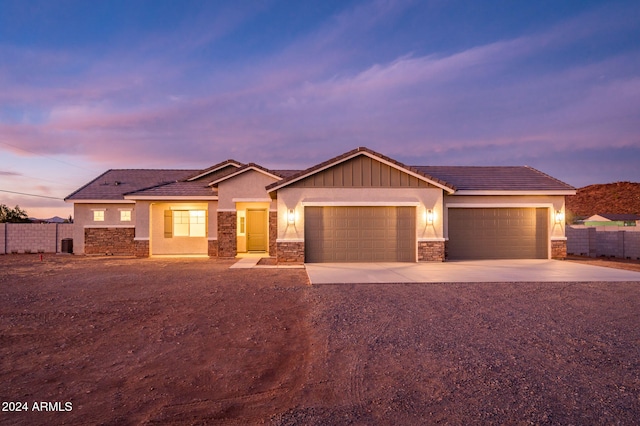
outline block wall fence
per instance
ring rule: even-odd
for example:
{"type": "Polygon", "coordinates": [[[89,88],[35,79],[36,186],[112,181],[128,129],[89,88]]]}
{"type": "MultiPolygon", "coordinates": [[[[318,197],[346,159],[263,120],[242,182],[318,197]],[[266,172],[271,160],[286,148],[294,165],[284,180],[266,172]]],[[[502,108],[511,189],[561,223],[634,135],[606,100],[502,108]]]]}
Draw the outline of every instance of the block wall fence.
{"type": "Polygon", "coordinates": [[[23,253],[56,253],[61,252],[62,245],[61,240],[67,238],[73,238],[73,224],[45,224],[23,223],[0,223],[0,254],[23,253]]]}
{"type": "Polygon", "coordinates": [[[617,227],[583,227],[569,226],[566,229],[567,243],[567,253],[592,257],[598,257],[602,256],[635,259],[640,259],[640,227],[621,228],[617,227]]]}

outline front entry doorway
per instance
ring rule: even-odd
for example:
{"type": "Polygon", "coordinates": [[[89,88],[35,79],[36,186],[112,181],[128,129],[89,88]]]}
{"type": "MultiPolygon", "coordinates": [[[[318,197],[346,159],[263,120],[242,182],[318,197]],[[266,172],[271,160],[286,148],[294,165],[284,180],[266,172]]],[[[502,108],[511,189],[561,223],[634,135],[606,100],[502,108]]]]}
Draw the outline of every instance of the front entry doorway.
{"type": "Polygon", "coordinates": [[[247,209],[247,251],[267,251],[267,209],[247,209]]]}

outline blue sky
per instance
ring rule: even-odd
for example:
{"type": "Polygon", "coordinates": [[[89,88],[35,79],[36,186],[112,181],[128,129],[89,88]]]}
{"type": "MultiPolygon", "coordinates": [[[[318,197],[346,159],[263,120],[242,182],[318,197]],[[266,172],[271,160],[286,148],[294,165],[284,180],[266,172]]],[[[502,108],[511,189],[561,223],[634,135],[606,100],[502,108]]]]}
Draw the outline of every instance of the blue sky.
{"type": "MultiPolygon", "coordinates": [[[[109,168],[203,168],[229,158],[273,168],[305,168],[358,146],[365,146],[410,165],[530,165],[577,187],[624,180],[640,181],[640,4],[636,1],[336,1],[0,1],[0,190],[62,198],[109,168]]],[[[70,215],[72,207],[58,200],[0,192],[0,203],[25,207],[31,216],[70,215]]]]}

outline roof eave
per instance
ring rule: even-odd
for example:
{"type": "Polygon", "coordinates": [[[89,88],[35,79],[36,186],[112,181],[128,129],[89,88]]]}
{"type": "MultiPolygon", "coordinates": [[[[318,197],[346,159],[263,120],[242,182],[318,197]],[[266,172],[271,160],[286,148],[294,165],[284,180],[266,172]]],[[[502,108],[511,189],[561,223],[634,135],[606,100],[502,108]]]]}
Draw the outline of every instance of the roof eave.
{"type": "Polygon", "coordinates": [[[171,196],[149,195],[144,196],[142,195],[137,196],[133,195],[128,196],[124,196],[126,200],[132,200],[136,201],[138,200],[143,201],[143,200],[166,201],[164,200],[171,201],[179,200],[182,201],[213,201],[218,200],[218,196],[171,196]]]}
{"type": "Polygon", "coordinates": [[[67,203],[80,204],[108,204],[129,203],[133,203],[132,201],[128,201],[125,199],[73,199],[67,198],[63,201],[67,203]]]}
{"type": "Polygon", "coordinates": [[[506,190],[466,190],[460,190],[454,191],[456,192],[450,195],[481,195],[485,196],[490,195],[560,195],[564,196],[569,195],[576,195],[576,190],[506,190]]]}

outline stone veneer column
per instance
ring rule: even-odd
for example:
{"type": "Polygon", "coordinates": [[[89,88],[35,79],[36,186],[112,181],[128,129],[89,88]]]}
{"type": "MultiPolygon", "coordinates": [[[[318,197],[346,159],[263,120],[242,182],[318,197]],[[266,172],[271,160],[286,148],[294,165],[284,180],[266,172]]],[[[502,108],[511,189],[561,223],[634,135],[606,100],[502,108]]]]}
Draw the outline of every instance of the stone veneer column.
{"type": "Polygon", "coordinates": [[[421,262],[428,261],[432,261],[443,262],[445,259],[445,241],[418,241],[418,261],[421,262]]]}
{"type": "Polygon", "coordinates": [[[551,240],[551,255],[552,259],[565,259],[567,256],[567,244],[566,240],[551,240]]]}
{"type": "Polygon", "coordinates": [[[218,256],[218,240],[208,240],[208,256],[211,258],[217,258],[218,256]]]}
{"type": "Polygon", "coordinates": [[[150,247],[149,240],[135,240],[134,243],[134,248],[135,252],[134,253],[136,257],[149,257],[150,253],[150,247]]]}
{"type": "Polygon", "coordinates": [[[277,264],[304,264],[304,242],[276,242],[277,260],[277,264]]]}
{"type": "Polygon", "coordinates": [[[217,211],[218,235],[218,258],[232,258],[236,256],[237,252],[236,230],[237,226],[236,221],[236,211],[217,211]]]}
{"type": "Polygon", "coordinates": [[[277,230],[277,211],[269,211],[269,225],[268,223],[269,231],[269,255],[275,258],[277,249],[276,250],[277,230]]]}

